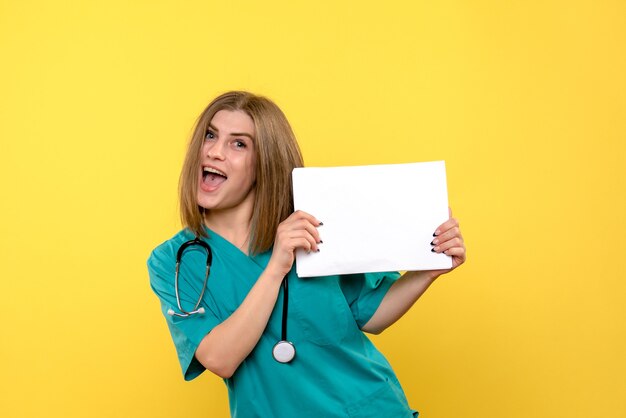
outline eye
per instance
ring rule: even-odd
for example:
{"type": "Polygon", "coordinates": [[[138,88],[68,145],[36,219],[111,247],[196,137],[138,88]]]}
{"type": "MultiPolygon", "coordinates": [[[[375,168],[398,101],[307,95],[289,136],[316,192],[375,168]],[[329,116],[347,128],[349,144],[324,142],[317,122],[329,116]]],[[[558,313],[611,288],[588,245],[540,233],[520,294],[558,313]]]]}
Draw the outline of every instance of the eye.
{"type": "Polygon", "coordinates": [[[247,144],[244,141],[240,140],[235,140],[233,141],[233,145],[235,148],[242,149],[247,148],[247,144]]]}
{"type": "Polygon", "coordinates": [[[206,131],[205,140],[210,140],[215,139],[215,135],[213,131],[209,130],[206,131]]]}

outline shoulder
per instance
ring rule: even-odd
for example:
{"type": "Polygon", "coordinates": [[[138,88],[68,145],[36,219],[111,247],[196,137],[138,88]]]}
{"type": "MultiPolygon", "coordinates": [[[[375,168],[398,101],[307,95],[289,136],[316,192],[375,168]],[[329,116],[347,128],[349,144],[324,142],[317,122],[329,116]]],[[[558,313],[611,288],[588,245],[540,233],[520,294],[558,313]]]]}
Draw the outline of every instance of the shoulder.
{"type": "Polygon", "coordinates": [[[176,256],[178,250],[182,244],[194,238],[194,234],[186,228],[177,233],[172,237],[154,248],[147,260],[148,269],[151,271],[158,270],[171,266],[172,269],[175,266],[176,256]]]}

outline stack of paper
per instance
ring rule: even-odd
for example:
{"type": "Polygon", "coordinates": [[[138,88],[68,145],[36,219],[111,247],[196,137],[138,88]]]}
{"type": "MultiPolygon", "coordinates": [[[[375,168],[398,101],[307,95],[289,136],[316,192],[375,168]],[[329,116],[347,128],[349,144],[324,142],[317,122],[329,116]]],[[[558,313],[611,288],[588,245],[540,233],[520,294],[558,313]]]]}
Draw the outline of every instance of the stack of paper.
{"type": "Polygon", "coordinates": [[[302,210],[311,214],[324,223],[318,229],[323,242],[320,246],[320,252],[308,253],[301,249],[296,252],[296,267],[299,277],[306,277],[381,271],[446,269],[451,267],[451,257],[431,252],[434,230],[449,218],[445,165],[444,161],[404,164],[319,168],[297,168],[293,172],[294,205],[296,210],[302,210]]]}

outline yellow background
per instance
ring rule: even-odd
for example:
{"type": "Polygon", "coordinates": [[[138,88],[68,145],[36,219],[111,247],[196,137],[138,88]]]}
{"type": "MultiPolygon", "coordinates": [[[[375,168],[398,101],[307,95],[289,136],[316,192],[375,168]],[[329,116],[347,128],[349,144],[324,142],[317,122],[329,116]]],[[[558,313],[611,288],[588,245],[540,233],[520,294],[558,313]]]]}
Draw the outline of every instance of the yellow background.
{"type": "Polygon", "coordinates": [[[0,243],[2,329],[0,351],[0,416],[5,417],[227,417],[227,389],[219,378],[207,375],[185,384],[156,298],[149,288],[145,261],[152,248],[179,230],[176,197],[178,175],[192,122],[210,99],[228,89],[248,89],[274,98],[292,122],[309,166],[393,163],[446,159],[451,207],[461,221],[470,259],[459,271],[440,279],[398,324],[374,340],[395,368],[412,406],[431,418],[470,417],[626,417],[626,291],[625,274],[626,4],[622,1],[445,1],[439,2],[227,1],[0,1],[0,6],[0,243]]]}

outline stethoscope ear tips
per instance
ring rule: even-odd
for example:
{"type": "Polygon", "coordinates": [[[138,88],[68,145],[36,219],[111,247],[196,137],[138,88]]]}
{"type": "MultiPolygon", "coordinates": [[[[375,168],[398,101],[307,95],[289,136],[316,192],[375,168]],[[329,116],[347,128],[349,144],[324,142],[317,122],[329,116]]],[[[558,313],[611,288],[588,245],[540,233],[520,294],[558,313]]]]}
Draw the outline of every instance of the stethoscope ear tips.
{"type": "Polygon", "coordinates": [[[202,314],[206,313],[205,312],[205,308],[201,307],[198,309],[190,312],[178,313],[177,313],[171,308],[167,310],[167,314],[170,316],[176,316],[185,318],[197,313],[202,314]]]}

